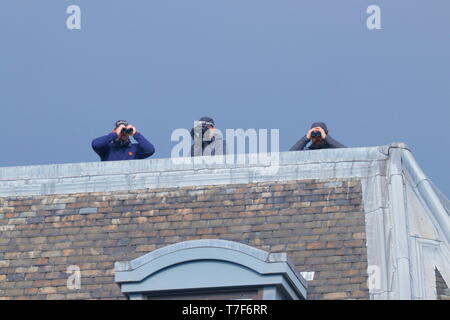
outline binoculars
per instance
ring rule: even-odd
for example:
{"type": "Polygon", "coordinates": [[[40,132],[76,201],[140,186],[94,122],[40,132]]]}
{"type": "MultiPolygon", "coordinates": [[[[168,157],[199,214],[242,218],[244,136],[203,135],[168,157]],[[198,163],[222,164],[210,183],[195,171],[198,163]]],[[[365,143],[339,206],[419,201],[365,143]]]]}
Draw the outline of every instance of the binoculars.
{"type": "Polygon", "coordinates": [[[208,130],[209,130],[212,125],[213,128],[213,124],[209,122],[203,121],[199,121],[198,120],[197,125],[193,130],[193,131],[196,136],[200,136],[200,133],[202,138],[208,130]]]}
{"type": "Polygon", "coordinates": [[[122,134],[127,134],[131,135],[133,134],[133,130],[132,128],[126,129],[128,128],[122,128],[121,133],[122,134]]]}
{"type": "Polygon", "coordinates": [[[316,132],[314,130],[311,134],[311,137],[321,137],[321,132],[320,131],[316,132]]]}

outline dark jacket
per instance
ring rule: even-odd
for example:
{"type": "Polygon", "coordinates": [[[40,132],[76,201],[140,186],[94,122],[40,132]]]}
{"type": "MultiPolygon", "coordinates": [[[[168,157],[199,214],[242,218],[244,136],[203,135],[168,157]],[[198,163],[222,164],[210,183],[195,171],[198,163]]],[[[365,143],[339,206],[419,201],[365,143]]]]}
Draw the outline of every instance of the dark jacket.
{"type": "Polygon", "coordinates": [[[337,141],[331,137],[328,133],[327,125],[322,122],[316,122],[311,125],[311,128],[320,127],[324,130],[326,134],[326,138],[321,140],[320,144],[315,144],[311,143],[307,148],[306,146],[311,140],[307,139],[306,135],[301,138],[289,151],[312,150],[331,148],[345,148],[347,147],[337,141]]]}
{"type": "Polygon", "coordinates": [[[290,151],[311,150],[323,149],[330,148],[344,148],[346,147],[334,139],[328,134],[327,134],[326,138],[322,140],[320,144],[316,145],[312,143],[307,147],[305,146],[311,141],[307,139],[306,135],[299,140],[295,145],[291,147],[290,151]]]}
{"type": "Polygon", "coordinates": [[[133,143],[129,140],[124,142],[117,140],[117,134],[113,133],[97,138],[92,141],[92,147],[94,150],[100,157],[102,161],[130,160],[137,159],[144,159],[149,157],[154,154],[155,150],[154,146],[141,134],[138,131],[133,137],[139,143],[133,143]]]}
{"type": "Polygon", "coordinates": [[[191,147],[191,157],[196,156],[204,156],[225,155],[226,153],[226,141],[221,137],[217,135],[214,135],[210,141],[202,141],[202,145],[198,144],[195,143],[195,139],[191,147]]]}

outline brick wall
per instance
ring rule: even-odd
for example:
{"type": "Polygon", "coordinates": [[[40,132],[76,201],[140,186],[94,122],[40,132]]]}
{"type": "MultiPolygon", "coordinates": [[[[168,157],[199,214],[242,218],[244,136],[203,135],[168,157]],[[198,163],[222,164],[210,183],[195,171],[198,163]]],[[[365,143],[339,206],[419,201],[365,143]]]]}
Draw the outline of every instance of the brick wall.
{"type": "Polygon", "coordinates": [[[336,180],[314,180],[292,181],[280,183],[272,182],[248,184],[136,190],[124,192],[86,193],[32,197],[0,198],[0,299],[125,299],[114,279],[114,262],[134,259],[152,250],[181,241],[204,238],[214,238],[236,241],[271,252],[287,252],[299,271],[315,271],[314,280],[309,282],[308,299],[368,299],[367,278],[367,259],[365,233],[365,218],[362,206],[361,181],[353,179],[336,180]],[[65,272],[70,265],[78,265],[81,270],[81,290],[69,290],[66,285],[69,275],[65,272]]]}
{"type": "Polygon", "coordinates": [[[437,268],[435,268],[436,286],[437,300],[450,300],[450,290],[448,286],[437,268]]]}

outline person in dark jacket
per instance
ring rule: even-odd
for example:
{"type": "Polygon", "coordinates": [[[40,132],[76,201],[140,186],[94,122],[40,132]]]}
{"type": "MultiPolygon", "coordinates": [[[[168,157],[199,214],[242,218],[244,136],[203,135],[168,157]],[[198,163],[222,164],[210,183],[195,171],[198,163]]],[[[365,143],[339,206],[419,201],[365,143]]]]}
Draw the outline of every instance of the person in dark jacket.
{"type": "Polygon", "coordinates": [[[209,117],[203,117],[196,121],[194,128],[191,129],[191,136],[193,140],[193,143],[191,147],[191,156],[207,156],[222,155],[226,154],[226,142],[221,135],[215,133],[215,124],[213,119],[209,117]]]}
{"type": "Polygon", "coordinates": [[[328,148],[344,148],[346,147],[331,137],[328,133],[328,129],[325,123],[321,122],[316,122],[312,124],[310,129],[305,136],[300,139],[293,147],[291,147],[290,151],[311,150],[323,149],[328,148]],[[311,142],[309,146],[307,148],[307,143],[311,142]]]}
{"type": "Polygon", "coordinates": [[[113,131],[109,134],[95,139],[92,142],[92,148],[100,157],[102,161],[131,160],[136,159],[144,159],[153,155],[155,151],[153,144],[148,141],[141,133],[137,132],[136,128],[124,120],[120,120],[115,123],[113,131]],[[129,136],[133,136],[137,143],[131,143],[129,136]]]}

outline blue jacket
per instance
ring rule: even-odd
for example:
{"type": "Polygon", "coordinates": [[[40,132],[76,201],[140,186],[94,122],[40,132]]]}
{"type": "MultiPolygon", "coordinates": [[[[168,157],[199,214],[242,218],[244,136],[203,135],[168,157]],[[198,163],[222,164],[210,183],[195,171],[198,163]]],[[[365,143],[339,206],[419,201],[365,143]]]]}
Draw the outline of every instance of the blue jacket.
{"type": "Polygon", "coordinates": [[[131,141],[122,142],[117,140],[117,134],[113,133],[97,138],[92,141],[92,147],[94,150],[100,157],[102,161],[128,160],[139,159],[144,159],[149,157],[154,154],[155,150],[154,146],[141,134],[138,132],[134,135],[134,139],[139,143],[131,143],[131,141]]]}

